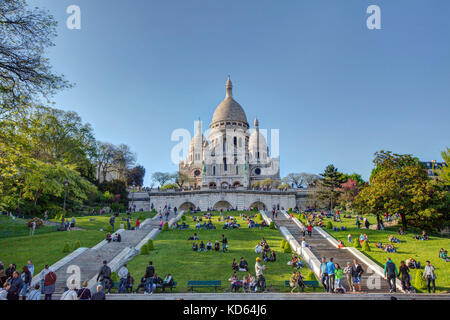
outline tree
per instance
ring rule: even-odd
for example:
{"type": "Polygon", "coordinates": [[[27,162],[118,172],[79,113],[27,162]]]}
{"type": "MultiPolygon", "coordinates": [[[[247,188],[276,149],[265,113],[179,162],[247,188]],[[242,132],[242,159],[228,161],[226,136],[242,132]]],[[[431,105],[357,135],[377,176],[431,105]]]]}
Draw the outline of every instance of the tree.
{"type": "Polygon", "coordinates": [[[450,186],[450,148],[448,147],[447,146],[446,150],[441,152],[441,155],[446,164],[446,165],[442,167],[439,171],[439,178],[448,186],[450,186]]]}
{"type": "Polygon", "coordinates": [[[129,146],[125,144],[121,144],[115,149],[114,162],[114,166],[117,173],[117,178],[120,180],[127,181],[127,176],[128,170],[135,164],[136,160],[136,154],[132,152],[129,146]]]}
{"type": "Polygon", "coordinates": [[[364,214],[376,214],[379,220],[385,213],[392,214],[399,213],[401,218],[403,228],[407,230],[408,225],[429,229],[441,228],[448,224],[449,218],[449,196],[442,181],[431,179],[427,176],[423,166],[418,159],[407,154],[402,155],[383,150],[374,154],[375,158],[373,162],[376,166],[372,173],[369,185],[362,189],[355,199],[355,208],[364,214]]]}
{"type": "Polygon", "coordinates": [[[56,36],[56,27],[57,23],[52,15],[47,11],[35,7],[29,8],[24,0],[2,0],[0,6],[0,119],[5,119],[26,109],[36,99],[43,97],[48,98],[57,91],[70,86],[66,80],[61,76],[53,73],[48,59],[44,57],[45,49],[53,45],[52,38],[56,36]]]}
{"type": "Polygon", "coordinates": [[[128,175],[127,182],[128,186],[133,185],[135,185],[141,187],[143,186],[143,184],[145,173],[145,169],[142,165],[138,165],[128,171],[128,175]]]}
{"type": "Polygon", "coordinates": [[[282,179],[284,183],[287,183],[291,185],[296,188],[307,187],[320,177],[316,176],[318,175],[303,172],[301,173],[292,173],[288,174],[285,178],[282,179]]]}
{"type": "Polygon", "coordinates": [[[323,188],[319,191],[319,195],[323,198],[329,199],[329,204],[331,212],[334,206],[334,202],[337,198],[340,193],[341,182],[345,181],[343,179],[342,173],[338,172],[337,168],[333,167],[335,166],[331,164],[325,168],[324,172],[319,175],[321,176],[320,183],[323,188]]]}
{"type": "Polygon", "coordinates": [[[348,179],[347,182],[342,183],[340,188],[339,189],[340,193],[341,192],[339,196],[339,200],[344,207],[348,210],[351,210],[353,205],[354,200],[357,194],[359,193],[360,189],[359,183],[356,180],[348,179]]]}
{"type": "Polygon", "coordinates": [[[105,142],[101,142],[97,141],[97,177],[99,181],[106,181],[108,174],[114,170],[114,163],[116,151],[116,147],[113,144],[105,142]]]}
{"type": "Polygon", "coordinates": [[[152,180],[158,183],[161,187],[171,180],[173,180],[173,175],[169,173],[160,172],[156,172],[152,174],[152,180]]]}
{"type": "Polygon", "coordinates": [[[175,180],[175,184],[180,188],[183,188],[184,185],[190,183],[192,180],[189,176],[181,172],[177,172],[172,175],[172,179],[175,180]]]}

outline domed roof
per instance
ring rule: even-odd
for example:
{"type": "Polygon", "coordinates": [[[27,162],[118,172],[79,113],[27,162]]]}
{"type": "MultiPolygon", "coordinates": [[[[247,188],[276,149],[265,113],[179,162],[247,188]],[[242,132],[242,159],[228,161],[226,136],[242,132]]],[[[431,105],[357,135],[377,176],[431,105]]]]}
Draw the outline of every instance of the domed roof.
{"type": "Polygon", "coordinates": [[[247,117],[241,105],[233,99],[232,94],[232,83],[229,77],[226,84],[226,97],[217,107],[213,115],[211,125],[217,122],[224,121],[237,121],[245,123],[248,127],[247,117]]]}
{"type": "Polygon", "coordinates": [[[258,131],[260,130],[254,130],[249,139],[249,150],[257,150],[259,146],[259,150],[262,152],[264,151],[265,153],[267,150],[267,143],[265,137],[258,131]],[[259,141],[258,140],[258,135],[259,137],[259,141]],[[258,141],[259,143],[259,145],[258,146],[258,141]]]}

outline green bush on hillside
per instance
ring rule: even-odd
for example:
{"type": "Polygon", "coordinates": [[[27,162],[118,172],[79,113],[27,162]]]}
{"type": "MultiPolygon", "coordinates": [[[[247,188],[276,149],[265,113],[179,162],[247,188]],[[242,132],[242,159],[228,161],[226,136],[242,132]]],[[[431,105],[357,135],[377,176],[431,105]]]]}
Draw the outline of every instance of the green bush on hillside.
{"type": "Polygon", "coordinates": [[[185,221],[186,220],[186,216],[184,215],[182,215],[181,218],[182,221],[185,221]]]}
{"type": "Polygon", "coordinates": [[[328,221],[326,224],[326,229],[332,230],[333,228],[333,223],[332,225],[331,221],[328,221]]]}
{"type": "Polygon", "coordinates": [[[112,282],[119,282],[120,280],[118,275],[117,272],[112,272],[111,274],[111,278],[110,278],[112,282]]]}
{"type": "Polygon", "coordinates": [[[418,289],[422,290],[426,288],[426,281],[423,277],[423,270],[417,268],[414,281],[414,285],[413,286],[417,289],[418,289]]]}
{"type": "Polygon", "coordinates": [[[81,245],[80,241],[76,241],[74,244],[73,249],[74,251],[81,247],[81,245]]]}
{"type": "Polygon", "coordinates": [[[63,253],[69,253],[71,251],[70,248],[70,244],[67,242],[66,241],[63,249],[63,253]]]}
{"type": "Polygon", "coordinates": [[[284,249],[286,242],[286,240],[284,239],[282,239],[280,246],[281,249],[284,249]]]}
{"type": "Polygon", "coordinates": [[[357,248],[361,248],[361,246],[360,242],[358,238],[355,238],[353,245],[353,247],[357,248]]]}
{"type": "Polygon", "coordinates": [[[305,277],[304,280],[307,281],[317,281],[316,277],[313,271],[309,271],[305,277]]]}
{"type": "Polygon", "coordinates": [[[286,241],[285,244],[284,249],[284,253],[290,253],[292,252],[289,242],[286,241]]]}
{"type": "Polygon", "coordinates": [[[261,213],[258,213],[256,217],[258,220],[262,220],[263,219],[261,213]]]}
{"type": "Polygon", "coordinates": [[[150,241],[149,239],[146,245],[149,251],[154,250],[154,247],[153,240],[150,239],[150,241]]]}
{"type": "Polygon", "coordinates": [[[169,231],[169,227],[168,222],[165,222],[163,226],[162,231],[169,231]]]}
{"type": "Polygon", "coordinates": [[[275,226],[274,222],[272,221],[271,220],[269,227],[269,229],[276,229],[275,226]]]}
{"type": "Polygon", "coordinates": [[[362,251],[369,252],[371,251],[369,244],[367,240],[364,240],[362,246],[362,251]]]}
{"type": "Polygon", "coordinates": [[[146,244],[142,246],[140,250],[140,254],[143,255],[147,255],[149,254],[149,250],[147,246],[147,244],[146,244]]]}

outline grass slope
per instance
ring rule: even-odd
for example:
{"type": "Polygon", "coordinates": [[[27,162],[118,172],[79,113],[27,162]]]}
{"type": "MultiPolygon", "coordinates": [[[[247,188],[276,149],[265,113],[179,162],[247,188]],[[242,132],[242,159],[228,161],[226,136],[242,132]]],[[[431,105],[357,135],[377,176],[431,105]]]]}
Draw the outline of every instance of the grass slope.
{"type": "MultiPolygon", "coordinates": [[[[128,263],[128,268],[135,279],[135,288],[144,274],[149,261],[153,261],[156,273],[162,278],[170,272],[178,283],[177,292],[187,292],[187,280],[222,280],[222,290],[229,290],[229,279],[233,272],[231,265],[234,257],[238,260],[243,256],[249,264],[249,271],[254,275],[255,260],[258,255],[254,251],[254,246],[264,237],[277,255],[277,262],[266,262],[267,269],[264,273],[268,289],[271,284],[276,291],[289,291],[284,286],[284,281],[289,279],[293,268],[287,264],[291,257],[290,253],[283,253],[280,247],[282,237],[278,230],[272,230],[267,227],[263,229],[248,229],[246,223],[239,216],[239,212],[228,213],[224,215],[236,215],[241,228],[232,230],[222,230],[224,222],[218,222],[218,213],[216,213],[212,220],[217,230],[194,230],[195,224],[192,219],[195,214],[186,214],[186,223],[190,226],[191,230],[172,230],[160,233],[154,241],[155,250],[151,251],[149,255],[140,255],[128,263]],[[195,252],[191,249],[193,241],[187,240],[196,231],[199,237],[206,244],[209,239],[213,244],[216,240],[220,241],[222,233],[227,237],[229,245],[229,252],[225,253],[212,251],[206,252],[195,252]]],[[[306,267],[300,270],[304,277],[310,270],[306,267]]],[[[195,289],[199,292],[209,292],[213,289],[195,289]]],[[[239,280],[248,273],[238,272],[239,280]]]]}
{"type": "MultiPolygon", "coordinates": [[[[13,220],[12,218],[7,216],[1,215],[0,218],[0,238],[4,238],[29,235],[30,230],[27,226],[28,219],[21,219],[17,218],[13,220]]],[[[35,235],[47,233],[56,231],[57,228],[52,226],[44,226],[35,229],[35,235]]]]}

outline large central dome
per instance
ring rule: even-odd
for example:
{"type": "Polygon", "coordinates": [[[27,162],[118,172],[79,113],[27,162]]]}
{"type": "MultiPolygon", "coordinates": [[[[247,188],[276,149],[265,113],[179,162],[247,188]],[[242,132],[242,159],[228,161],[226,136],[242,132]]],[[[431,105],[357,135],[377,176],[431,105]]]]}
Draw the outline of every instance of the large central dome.
{"type": "Polygon", "coordinates": [[[244,123],[247,128],[248,126],[246,115],[241,105],[233,99],[232,94],[232,84],[229,76],[226,85],[226,98],[219,104],[214,113],[210,127],[213,127],[216,123],[226,121],[230,122],[231,121],[244,123]]]}

